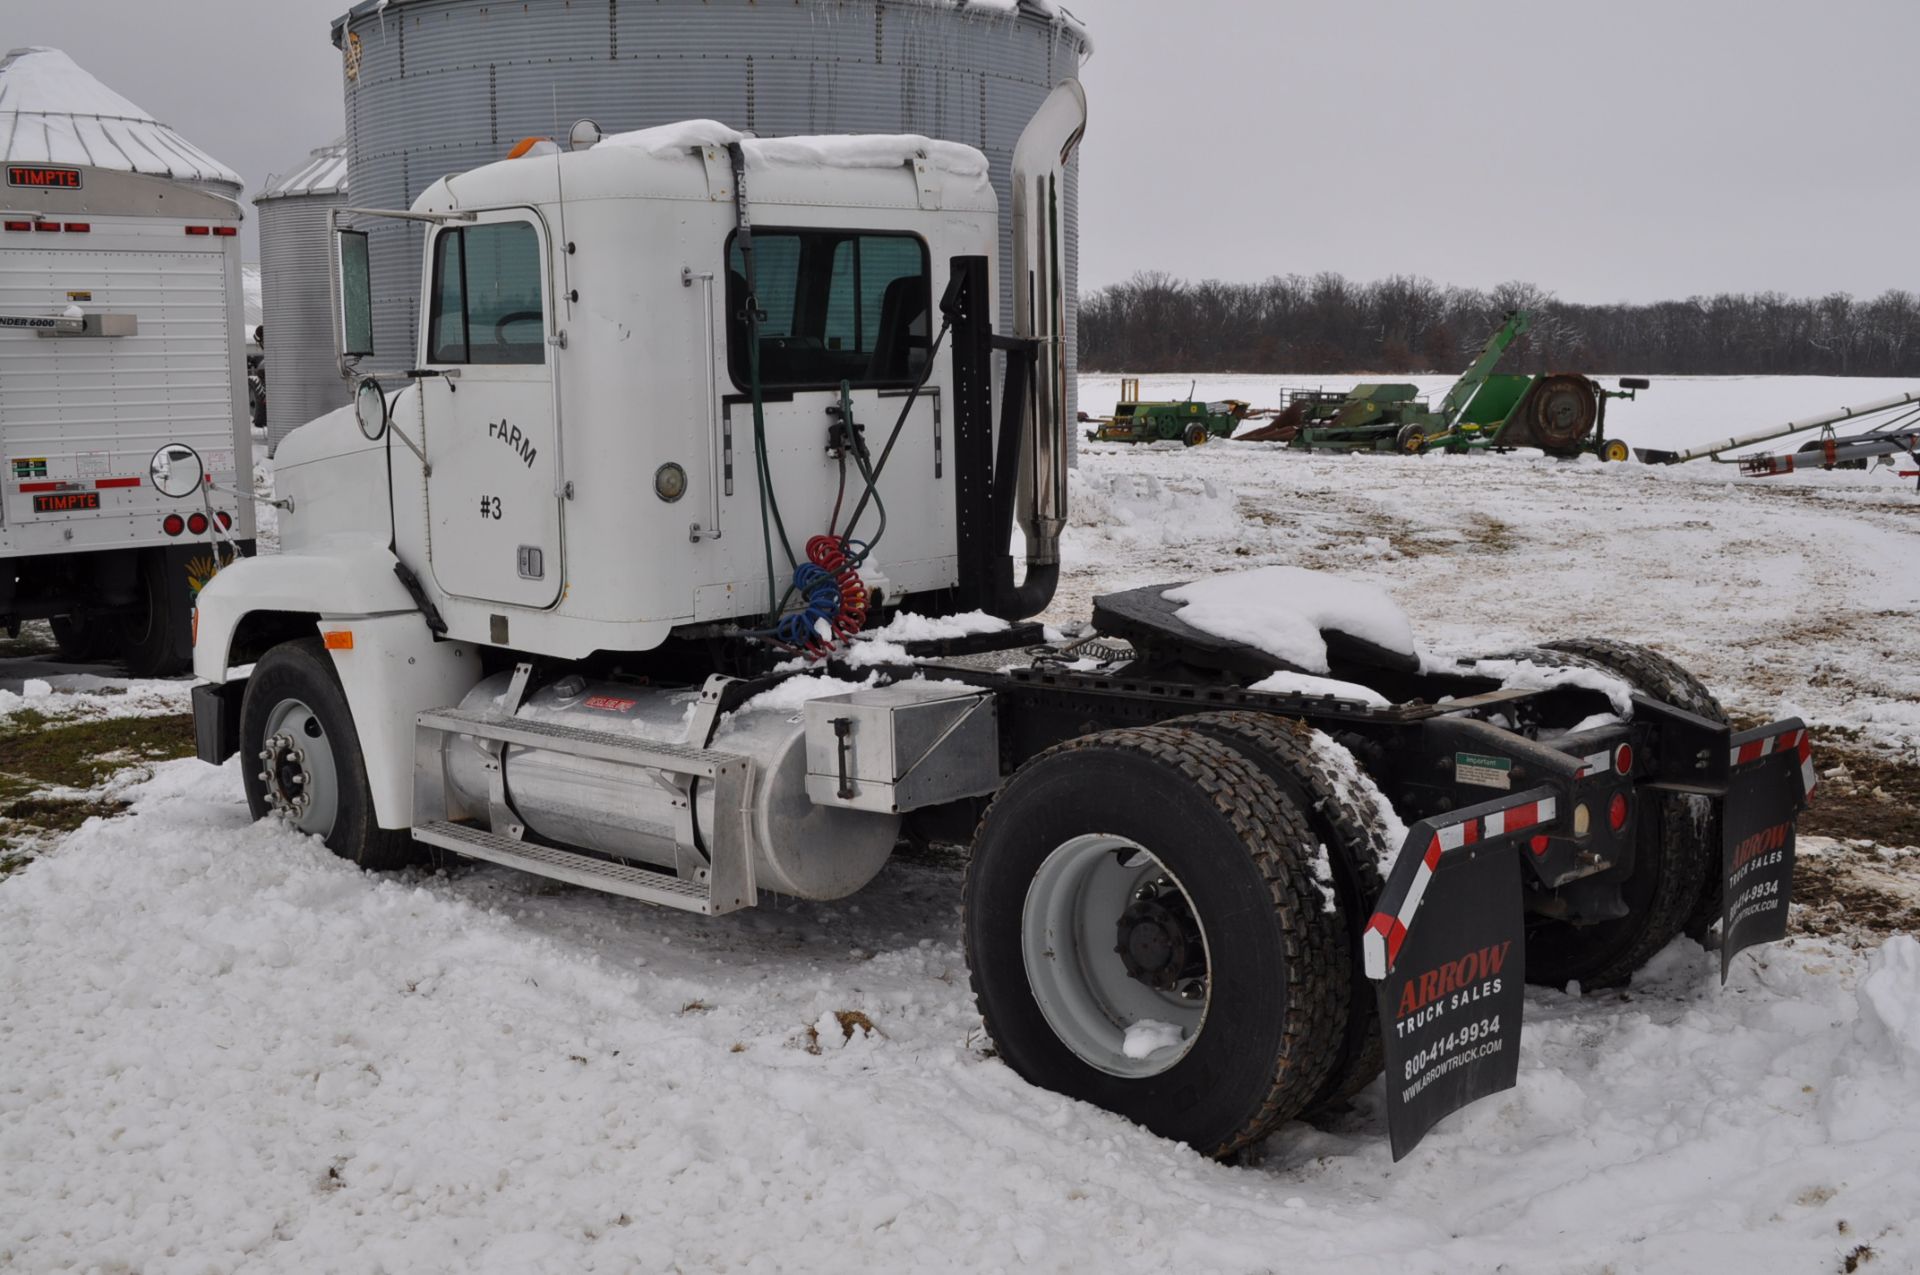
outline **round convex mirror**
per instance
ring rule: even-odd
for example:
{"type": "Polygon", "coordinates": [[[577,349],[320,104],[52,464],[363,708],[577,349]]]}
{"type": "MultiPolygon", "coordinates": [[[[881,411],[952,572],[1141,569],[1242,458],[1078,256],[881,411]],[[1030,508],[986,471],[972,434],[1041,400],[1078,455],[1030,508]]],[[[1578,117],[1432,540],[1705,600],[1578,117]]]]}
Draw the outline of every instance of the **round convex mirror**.
{"type": "Polygon", "coordinates": [[[204,463],[198,452],[190,446],[180,443],[167,443],[156,450],[150,462],[150,476],[153,486],[165,496],[178,499],[191,495],[199,489],[205,477],[204,463]]]}
{"type": "Polygon", "coordinates": [[[369,441],[377,441],[385,435],[389,422],[389,411],[387,398],[383,389],[375,378],[367,377],[358,382],[354,396],[354,407],[360,430],[369,441]]]}
{"type": "Polygon", "coordinates": [[[570,129],[568,141],[569,149],[575,151],[583,151],[591,148],[604,138],[604,134],[599,125],[591,119],[580,119],[570,129]]]}

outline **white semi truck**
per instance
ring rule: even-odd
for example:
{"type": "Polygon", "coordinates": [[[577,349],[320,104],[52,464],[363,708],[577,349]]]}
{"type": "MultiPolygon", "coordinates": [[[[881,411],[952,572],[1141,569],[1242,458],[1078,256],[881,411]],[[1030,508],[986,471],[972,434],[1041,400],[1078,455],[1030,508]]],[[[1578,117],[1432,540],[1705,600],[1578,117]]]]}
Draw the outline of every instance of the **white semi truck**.
{"type": "MultiPolygon", "coordinates": [[[[1086,119],[1080,86],[1067,81],[1044,104],[1015,150],[1013,335],[991,323],[999,213],[978,151],[912,137],[752,140],[708,121],[551,147],[437,181],[409,208],[340,214],[408,219],[425,235],[420,342],[399,374],[361,380],[353,405],[295,430],[278,449],[281,550],[229,566],[199,595],[195,714],[202,758],[238,761],[248,802],[373,870],[434,856],[477,859],[668,907],[722,915],[772,895],[838,899],[870,882],[905,835],[969,845],[964,928],[975,994],[1000,1056],[1024,1076],[1225,1156],[1300,1113],[1343,1100],[1387,1068],[1396,1154],[1443,1112],[1514,1082],[1522,979],[1619,981],[1684,929],[1720,921],[1724,952],[1779,933],[1807,762],[1797,721],[1735,735],[1701,684],[1650,651],[1588,639],[1529,654],[1532,690],[1474,668],[1434,670],[1363,623],[1320,622],[1321,668],[1187,622],[1170,586],[1098,598],[1098,640],[1067,658],[1018,623],[982,655],[960,639],[837,681],[815,660],[898,611],[1032,617],[1054,592],[1066,493],[1060,181],[1086,119]],[[1344,695],[1254,686],[1304,672],[1349,683],[1344,695]],[[1028,558],[1019,580],[1009,548],[1017,520],[1028,558]],[[1395,813],[1414,826],[1388,845],[1395,813]]],[[[365,243],[348,227],[339,236],[340,356],[370,356],[365,243]]],[[[163,491],[203,492],[192,447],[155,459],[163,491]]]]}

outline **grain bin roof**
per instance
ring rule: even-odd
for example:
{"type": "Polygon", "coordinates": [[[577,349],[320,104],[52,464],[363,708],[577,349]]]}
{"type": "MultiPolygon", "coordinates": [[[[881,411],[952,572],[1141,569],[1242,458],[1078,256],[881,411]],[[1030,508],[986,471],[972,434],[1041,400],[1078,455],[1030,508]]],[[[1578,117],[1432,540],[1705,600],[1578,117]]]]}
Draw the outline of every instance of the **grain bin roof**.
{"type": "Polygon", "coordinates": [[[254,204],[277,198],[345,194],[348,188],[347,140],[343,137],[311,151],[306,163],[283,176],[269,176],[264,190],[253,199],[254,204]]]}
{"type": "MultiPolygon", "coordinates": [[[[946,8],[972,13],[1001,16],[1031,13],[1045,21],[1059,24],[1071,32],[1090,54],[1092,45],[1084,24],[1069,10],[1053,0],[908,0],[931,7],[946,8]]],[[[354,19],[413,2],[413,0],[361,0],[332,23],[334,44],[339,45],[343,28],[354,19]]]]}
{"type": "Polygon", "coordinates": [[[239,175],[79,67],[63,51],[42,47],[13,49],[0,63],[0,159],[13,163],[51,163],[81,165],[168,177],[180,181],[225,184],[237,192],[242,184],[239,175]]]}

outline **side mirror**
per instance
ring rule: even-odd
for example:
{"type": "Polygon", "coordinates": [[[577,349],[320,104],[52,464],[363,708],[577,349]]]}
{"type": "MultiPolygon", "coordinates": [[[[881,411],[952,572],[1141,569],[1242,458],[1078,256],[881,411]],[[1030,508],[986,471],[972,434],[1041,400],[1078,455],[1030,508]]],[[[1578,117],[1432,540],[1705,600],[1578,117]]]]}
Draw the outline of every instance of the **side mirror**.
{"type": "Polygon", "coordinates": [[[174,499],[185,498],[199,490],[205,478],[205,465],[198,452],[190,446],[179,443],[167,443],[156,450],[150,462],[150,481],[161,494],[174,499]]]}
{"type": "Polygon", "coordinates": [[[367,376],[359,381],[354,394],[354,409],[361,433],[370,441],[378,441],[385,436],[390,424],[390,409],[386,393],[377,380],[367,376]]]}
{"type": "Polygon", "coordinates": [[[568,138],[568,148],[573,151],[583,151],[589,149],[603,139],[604,133],[598,124],[590,119],[583,119],[578,121],[571,127],[568,138]]]}
{"type": "Polygon", "coordinates": [[[366,356],[374,353],[368,234],[363,231],[341,229],[335,231],[335,246],[340,282],[338,328],[341,356],[348,358],[366,356]]]}

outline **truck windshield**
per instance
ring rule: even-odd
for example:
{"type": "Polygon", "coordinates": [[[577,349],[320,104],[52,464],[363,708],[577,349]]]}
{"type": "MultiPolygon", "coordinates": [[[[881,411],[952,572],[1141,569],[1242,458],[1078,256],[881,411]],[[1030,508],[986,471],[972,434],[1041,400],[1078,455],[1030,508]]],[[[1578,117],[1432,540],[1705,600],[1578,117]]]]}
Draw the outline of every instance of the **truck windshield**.
{"type": "Polygon", "coordinates": [[[435,237],[432,301],[429,328],[428,362],[443,364],[541,364],[545,358],[545,329],[539,239],[534,227],[528,222],[503,222],[444,229],[435,237]]]}
{"type": "MultiPolygon", "coordinates": [[[[761,383],[764,390],[832,389],[845,380],[855,387],[895,386],[915,383],[927,363],[931,285],[927,249],[919,237],[837,229],[756,229],[753,234],[759,307],[767,314],[760,326],[761,383]]],[[[744,259],[734,237],[729,237],[727,308],[729,365],[732,378],[743,391],[748,387],[747,336],[743,313],[746,290],[744,259]]]]}

